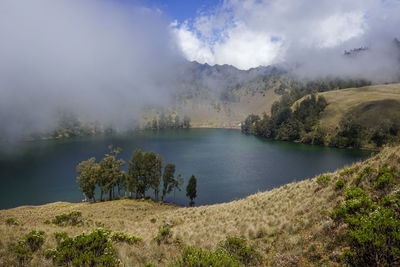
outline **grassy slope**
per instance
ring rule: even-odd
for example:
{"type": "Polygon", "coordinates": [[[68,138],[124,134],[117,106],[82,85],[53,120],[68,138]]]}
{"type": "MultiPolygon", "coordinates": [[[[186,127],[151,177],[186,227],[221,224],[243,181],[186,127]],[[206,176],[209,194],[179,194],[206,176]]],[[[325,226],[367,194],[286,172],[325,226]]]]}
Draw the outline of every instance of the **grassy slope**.
{"type": "MultiPolygon", "coordinates": [[[[239,98],[238,102],[221,101],[214,93],[203,91],[191,98],[185,99],[166,110],[166,114],[172,114],[173,119],[177,113],[182,120],[184,115],[188,115],[191,119],[191,127],[198,128],[240,128],[240,123],[245,120],[250,113],[261,115],[265,112],[269,114],[272,105],[275,101],[279,100],[280,96],[274,92],[275,87],[267,89],[263,91],[255,91],[254,88],[241,87],[239,90],[235,91],[235,95],[239,98]]],[[[154,118],[159,116],[158,110],[154,109],[147,109],[142,115],[141,126],[145,126],[147,122],[151,122],[154,118]]]]}
{"type": "Polygon", "coordinates": [[[370,103],[374,103],[380,106],[376,108],[377,112],[373,112],[364,115],[368,117],[370,124],[375,124],[379,123],[380,115],[382,110],[382,106],[388,106],[381,100],[386,100],[388,99],[400,101],[400,84],[390,84],[388,85],[384,85],[370,86],[358,88],[354,88],[325,92],[318,94],[325,97],[328,103],[328,105],[321,115],[321,126],[331,132],[335,130],[338,125],[341,118],[348,112],[360,105],[370,103]]]}
{"type": "Polygon", "coordinates": [[[274,101],[279,100],[280,96],[274,93],[274,90],[269,89],[264,93],[257,93],[253,95],[242,95],[239,102],[229,102],[217,101],[219,108],[214,105],[211,105],[207,103],[196,103],[196,99],[189,101],[184,107],[180,107],[183,113],[191,117],[191,123],[192,127],[208,127],[221,128],[219,127],[228,128],[240,128],[240,123],[251,113],[261,115],[265,112],[269,113],[271,107],[274,101]]]}
{"type": "MultiPolygon", "coordinates": [[[[249,196],[243,199],[228,203],[190,208],[156,203],[145,201],[123,200],[93,204],[83,203],[74,204],[61,202],[40,206],[28,206],[5,210],[0,210],[0,266],[13,264],[14,257],[7,251],[7,245],[34,229],[46,231],[46,242],[43,249],[55,247],[55,241],[51,233],[59,231],[65,231],[72,235],[91,231],[99,226],[116,231],[121,231],[142,237],[144,241],[140,246],[116,245],[119,256],[124,264],[131,266],[140,266],[149,261],[159,266],[163,266],[178,256],[183,245],[192,245],[210,250],[228,235],[243,236],[265,256],[266,265],[279,266],[286,266],[291,264],[314,265],[326,259],[329,266],[336,266],[329,259],[341,251],[340,245],[330,244],[335,233],[331,230],[333,223],[325,210],[332,210],[342,199],[342,193],[334,191],[333,186],[339,174],[339,171],[332,173],[333,180],[326,188],[319,188],[314,178],[285,185],[279,188],[249,196]],[[86,222],[84,227],[61,227],[42,223],[47,219],[51,220],[55,215],[75,210],[81,211],[86,222]],[[173,222],[173,237],[175,241],[171,244],[158,246],[152,239],[165,222],[173,222]],[[8,226],[3,222],[10,217],[17,219],[22,224],[19,226],[8,226]],[[150,222],[153,218],[157,219],[155,223],[150,222]]],[[[384,166],[394,166],[398,169],[400,165],[400,146],[392,148],[387,148],[375,156],[363,162],[356,163],[352,166],[359,170],[367,164],[377,168],[384,166]]],[[[45,266],[51,264],[38,255],[30,264],[45,266]]],[[[349,185],[354,181],[355,176],[347,178],[349,185]]]]}

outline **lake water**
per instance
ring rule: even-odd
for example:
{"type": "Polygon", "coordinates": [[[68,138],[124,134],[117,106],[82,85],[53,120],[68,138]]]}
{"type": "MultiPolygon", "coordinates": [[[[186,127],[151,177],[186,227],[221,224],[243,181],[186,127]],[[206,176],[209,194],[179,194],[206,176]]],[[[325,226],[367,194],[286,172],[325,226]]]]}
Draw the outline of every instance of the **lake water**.
{"type": "MultiPolygon", "coordinates": [[[[197,192],[196,205],[226,202],[258,192],[267,190],[293,181],[312,177],[320,173],[334,170],[348,164],[368,157],[369,153],[365,151],[338,149],[274,141],[246,135],[236,130],[214,129],[182,129],[178,130],[147,131],[121,136],[105,136],[70,138],[71,139],[28,142],[7,152],[3,149],[0,155],[0,209],[26,205],[34,205],[57,201],[80,202],[83,197],[76,183],[76,166],[80,162],[94,156],[99,160],[108,150],[109,145],[120,146],[123,150],[120,157],[128,161],[134,149],[139,148],[145,151],[155,151],[164,157],[165,163],[172,162],[176,164],[177,172],[182,174],[185,179],[185,184],[182,192],[177,192],[175,203],[187,205],[188,201],[185,195],[186,182],[193,173],[197,178],[197,192]]],[[[172,194],[166,201],[174,201],[172,194]]]]}

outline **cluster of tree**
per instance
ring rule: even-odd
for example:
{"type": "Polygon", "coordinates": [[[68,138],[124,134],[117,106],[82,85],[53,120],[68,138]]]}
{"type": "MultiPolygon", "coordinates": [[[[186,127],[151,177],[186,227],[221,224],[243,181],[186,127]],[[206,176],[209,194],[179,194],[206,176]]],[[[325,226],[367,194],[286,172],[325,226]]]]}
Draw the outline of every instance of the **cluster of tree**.
{"type": "Polygon", "coordinates": [[[321,96],[317,97],[313,94],[296,106],[294,111],[292,111],[291,106],[287,106],[285,102],[275,102],[272,107],[271,112],[271,116],[264,114],[263,118],[253,114],[247,117],[245,121],[242,125],[242,132],[245,133],[272,139],[292,141],[300,140],[301,137],[314,130],[314,126],[318,120],[321,112],[323,111],[327,104],[325,98],[321,96]]]}
{"type": "Polygon", "coordinates": [[[173,118],[171,114],[167,116],[163,113],[161,113],[158,119],[156,118],[155,118],[145,126],[145,129],[157,130],[161,129],[165,129],[190,128],[190,119],[191,118],[186,115],[182,118],[184,119],[182,121],[178,114],[173,118]]]}
{"type": "Polygon", "coordinates": [[[360,148],[363,143],[374,143],[378,147],[382,146],[389,143],[399,141],[400,127],[400,120],[386,120],[382,121],[374,127],[369,129],[364,126],[357,118],[350,113],[345,115],[341,120],[339,124],[339,130],[336,136],[332,137],[329,142],[329,146],[343,147],[347,147],[360,148]]]}
{"type": "Polygon", "coordinates": [[[264,114],[261,119],[258,115],[250,114],[242,124],[242,132],[245,133],[272,139],[290,141],[298,141],[320,145],[324,144],[326,134],[322,128],[318,127],[318,122],[320,114],[328,104],[323,96],[316,97],[316,93],[331,90],[365,86],[370,84],[370,82],[362,80],[326,79],[311,81],[305,83],[293,80],[284,85],[284,89],[280,92],[283,94],[280,101],[275,101],[271,108],[271,115],[264,114]],[[292,109],[295,102],[307,95],[311,95],[301,102],[292,109]],[[290,88],[285,87],[290,84],[290,88]]]}
{"type": "MultiPolygon", "coordinates": [[[[137,198],[145,198],[147,190],[153,190],[154,194],[154,199],[158,201],[161,183],[162,181],[162,201],[170,193],[174,190],[174,198],[176,190],[181,190],[184,180],[179,173],[175,178],[175,164],[171,163],[166,164],[163,172],[163,160],[162,156],[153,152],[144,152],[139,149],[134,151],[131,158],[128,163],[128,172],[123,171],[121,167],[125,165],[125,160],[116,158],[122,149],[110,146],[110,152],[99,162],[93,157],[78,164],[77,169],[78,175],[77,179],[80,189],[84,194],[87,199],[96,201],[95,195],[96,185],[100,190],[100,201],[102,201],[105,193],[109,193],[109,200],[113,199],[117,193],[118,198],[121,196],[121,189],[129,193],[132,198],[133,192],[137,198]]],[[[193,205],[193,201],[196,197],[196,179],[193,174],[187,187],[187,195],[190,200],[190,204],[193,205]]]]}

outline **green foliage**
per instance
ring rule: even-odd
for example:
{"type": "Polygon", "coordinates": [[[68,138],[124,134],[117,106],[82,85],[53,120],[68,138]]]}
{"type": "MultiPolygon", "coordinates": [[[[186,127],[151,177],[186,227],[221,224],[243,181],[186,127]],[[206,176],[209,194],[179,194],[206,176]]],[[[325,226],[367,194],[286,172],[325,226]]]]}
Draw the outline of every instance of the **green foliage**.
{"type": "Polygon", "coordinates": [[[163,185],[162,198],[164,201],[165,196],[171,192],[175,187],[176,183],[177,185],[175,178],[174,179],[175,173],[175,168],[176,170],[175,164],[171,163],[169,163],[165,166],[163,176],[163,185]]]}
{"type": "Polygon", "coordinates": [[[6,225],[12,226],[10,225],[18,226],[19,224],[20,223],[13,218],[11,216],[9,219],[8,217],[5,221],[6,225]]]}
{"type": "MultiPolygon", "coordinates": [[[[337,89],[364,86],[370,83],[360,80],[325,79],[327,80],[319,80],[303,83],[296,81],[289,82],[290,85],[285,85],[284,88],[290,88],[290,90],[279,90],[278,92],[282,94],[281,100],[274,103],[271,108],[271,116],[264,114],[262,119],[258,116],[253,114],[249,115],[242,124],[242,132],[248,134],[279,140],[294,141],[300,141],[320,145],[324,145],[326,141],[326,134],[325,130],[318,126],[318,123],[320,115],[327,105],[326,99],[322,96],[316,97],[316,93],[337,89]],[[310,95],[302,100],[292,112],[292,105],[298,100],[307,95],[310,95]]],[[[343,136],[335,137],[332,144],[339,146],[358,145],[357,139],[352,138],[349,142],[347,135],[348,132],[343,131],[343,136]]],[[[347,126],[347,124],[342,125],[347,126]]]]}
{"type": "Polygon", "coordinates": [[[373,180],[374,175],[376,172],[376,170],[370,166],[368,165],[362,169],[358,174],[355,180],[355,182],[358,186],[361,182],[365,181],[369,182],[372,178],[373,180]]]}
{"type": "Polygon", "coordinates": [[[337,140],[339,140],[340,141],[333,145],[341,147],[348,147],[357,148],[361,147],[362,142],[365,129],[364,128],[352,115],[348,115],[343,117],[339,123],[339,131],[337,135],[337,140]]]}
{"type": "Polygon", "coordinates": [[[252,247],[248,247],[245,240],[243,238],[237,237],[227,237],[227,239],[219,245],[224,249],[224,250],[228,252],[231,256],[232,257],[236,259],[246,266],[250,266],[248,265],[254,266],[259,264],[261,260],[261,255],[252,247]]]}
{"type": "Polygon", "coordinates": [[[117,159],[118,154],[121,152],[121,148],[113,148],[113,146],[109,146],[110,152],[105,154],[105,157],[101,160],[99,164],[98,183],[100,188],[101,194],[101,199],[104,192],[108,191],[109,195],[109,200],[112,200],[115,186],[122,186],[121,181],[125,176],[125,173],[120,169],[125,163],[125,161],[121,159],[117,159]]]}
{"type": "Polygon", "coordinates": [[[80,174],[77,178],[77,182],[81,190],[89,200],[93,198],[95,202],[95,189],[98,177],[100,173],[100,165],[95,162],[97,160],[93,157],[85,161],[84,161],[78,164],[77,171],[80,174]]]}
{"type": "Polygon", "coordinates": [[[227,237],[227,239],[219,244],[219,248],[214,251],[210,251],[199,249],[192,247],[186,247],[183,251],[181,257],[173,264],[171,266],[183,266],[187,267],[210,266],[256,266],[261,265],[261,256],[253,247],[248,247],[244,239],[237,237],[227,237]]]}
{"type": "Polygon", "coordinates": [[[354,168],[344,168],[340,173],[339,172],[340,176],[349,176],[355,173],[356,173],[356,169],[354,168]]]}
{"type": "Polygon", "coordinates": [[[197,185],[197,181],[194,175],[192,175],[186,188],[186,196],[189,197],[190,201],[190,205],[193,206],[194,204],[194,200],[197,196],[197,188],[196,190],[197,185]]]}
{"type": "Polygon", "coordinates": [[[379,190],[384,190],[391,189],[396,183],[396,181],[394,177],[392,172],[387,168],[383,168],[379,170],[379,172],[378,179],[374,185],[375,188],[379,190]]]}
{"type": "Polygon", "coordinates": [[[68,234],[65,232],[56,232],[55,231],[54,236],[58,244],[61,240],[67,239],[65,238],[68,238],[68,234]]]}
{"type": "Polygon", "coordinates": [[[181,257],[175,263],[170,265],[172,267],[197,267],[201,266],[224,267],[237,267],[244,266],[238,260],[232,257],[229,253],[222,249],[218,249],[213,252],[200,249],[197,249],[193,247],[186,247],[183,251],[181,257]]]}
{"type": "Polygon", "coordinates": [[[33,253],[40,249],[43,244],[45,240],[43,231],[36,231],[34,230],[24,236],[23,239],[19,240],[16,244],[12,244],[8,247],[9,251],[13,252],[21,264],[24,264],[28,262],[32,259],[33,255],[33,253]]]}
{"type": "Polygon", "coordinates": [[[323,175],[318,176],[316,179],[317,184],[321,187],[326,187],[329,183],[331,180],[331,176],[326,174],[321,174],[323,175]]]}
{"type": "Polygon", "coordinates": [[[176,128],[174,129],[183,128],[190,128],[190,119],[186,114],[183,119],[182,121],[178,115],[176,115],[174,119],[171,114],[167,116],[164,112],[161,112],[158,118],[156,117],[152,119],[154,120],[148,122],[144,128],[150,130],[148,129],[154,130],[167,129],[171,129],[176,128]]]}
{"type": "Polygon", "coordinates": [[[400,263],[400,190],[393,194],[385,195],[395,185],[396,181],[394,173],[388,168],[382,168],[377,171],[370,166],[366,166],[357,176],[359,182],[368,182],[373,184],[373,187],[369,186],[370,190],[379,190],[376,192],[371,191],[372,197],[369,196],[367,192],[358,187],[350,187],[346,189],[344,197],[344,202],[337,207],[331,214],[331,216],[337,224],[346,224],[345,233],[347,244],[350,248],[341,255],[341,259],[347,264],[351,266],[398,266],[400,263]]]}
{"type": "Polygon", "coordinates": [[[79,226],[83,224],[82,217],[81,219],[82,213],[79,211],[72,211],[72,212],[59,215],[55,216],[55,217],[51,222],[56,225],[61,226],[69,226],[67,225],[74,226],[79,226]]]}
{"type": "Polygon", "coordinates": [[[159,233],[155,236],[153,240],[157,242],[158,246],[159,245],[162,243],[168,243],[170,238],[172,237],[172,232],[170,226],[162,226],[164,227],[160,228],[159,233]]]}
{"type": "Polygon", "coordinates": [[[142,238],[131,235],[126,234],[121,232],[116,232],[111,235],[111,240],[113,241],[120,242],[124,242],[131,245],[136,244],[142,241],[142,238]]]}
{"type": "Polygon", "coordinates": [[[344,179],[340,178],[335,184],[334,190],[335,189],[337,191],[341,190],[345,187],[346,183],[344,179]]]}
{"type": "Polygon", "coordinates": [[[98,229],[87,235],[83,234],[79,235],[74,238],[68,237],[63,238],[58,244],[56,248],[45,252],[45,256],[52,259],[55,265],[90,266],[116,266],[120,263],[116,256],[116,252],[109,238],[109,231],[98,229]]]}

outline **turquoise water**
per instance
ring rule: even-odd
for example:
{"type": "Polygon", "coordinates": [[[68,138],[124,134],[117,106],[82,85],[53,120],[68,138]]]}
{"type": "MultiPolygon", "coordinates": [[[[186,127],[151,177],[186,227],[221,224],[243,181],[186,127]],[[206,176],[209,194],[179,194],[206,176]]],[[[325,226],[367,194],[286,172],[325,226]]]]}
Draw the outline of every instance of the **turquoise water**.
{"type": "MultiPolygon", "coordinates": [[[[128,161],[134,149],[139,148],[145,151],[155,151],[164,157],[165,163],[172,162],[177,165],[177,173],[181,173],[185,179],[184,189],[190,176],[194,174],[198,179],[196,205],[219,203],[241,198],[253,193],[267,190],[297,180],[301,180],[326,171],[331,171],[367,157],[369,153],[365,151],[337,149],[300,144],[272,141],[252,136],[247,136],[236,130],[212,129],[178,129],[180,130],[147,131],[121,136],[109,136],[74,138],[59,140],[28,142],[7,152],[3,150],[0,156],[0,208],[8,208],[23,205],[32,205],[58,201],[80,202],[83,198],[75,181],[77,163],[94,156],[99,160],[111,144],[122,148],[121,157],[128,161]]],[[[175,202],[179,204],[189,204],[183,189],[182,192],[177,192],[175,202]]],[[[172,194],[166,201],[174,201],[172,194]]]]}

